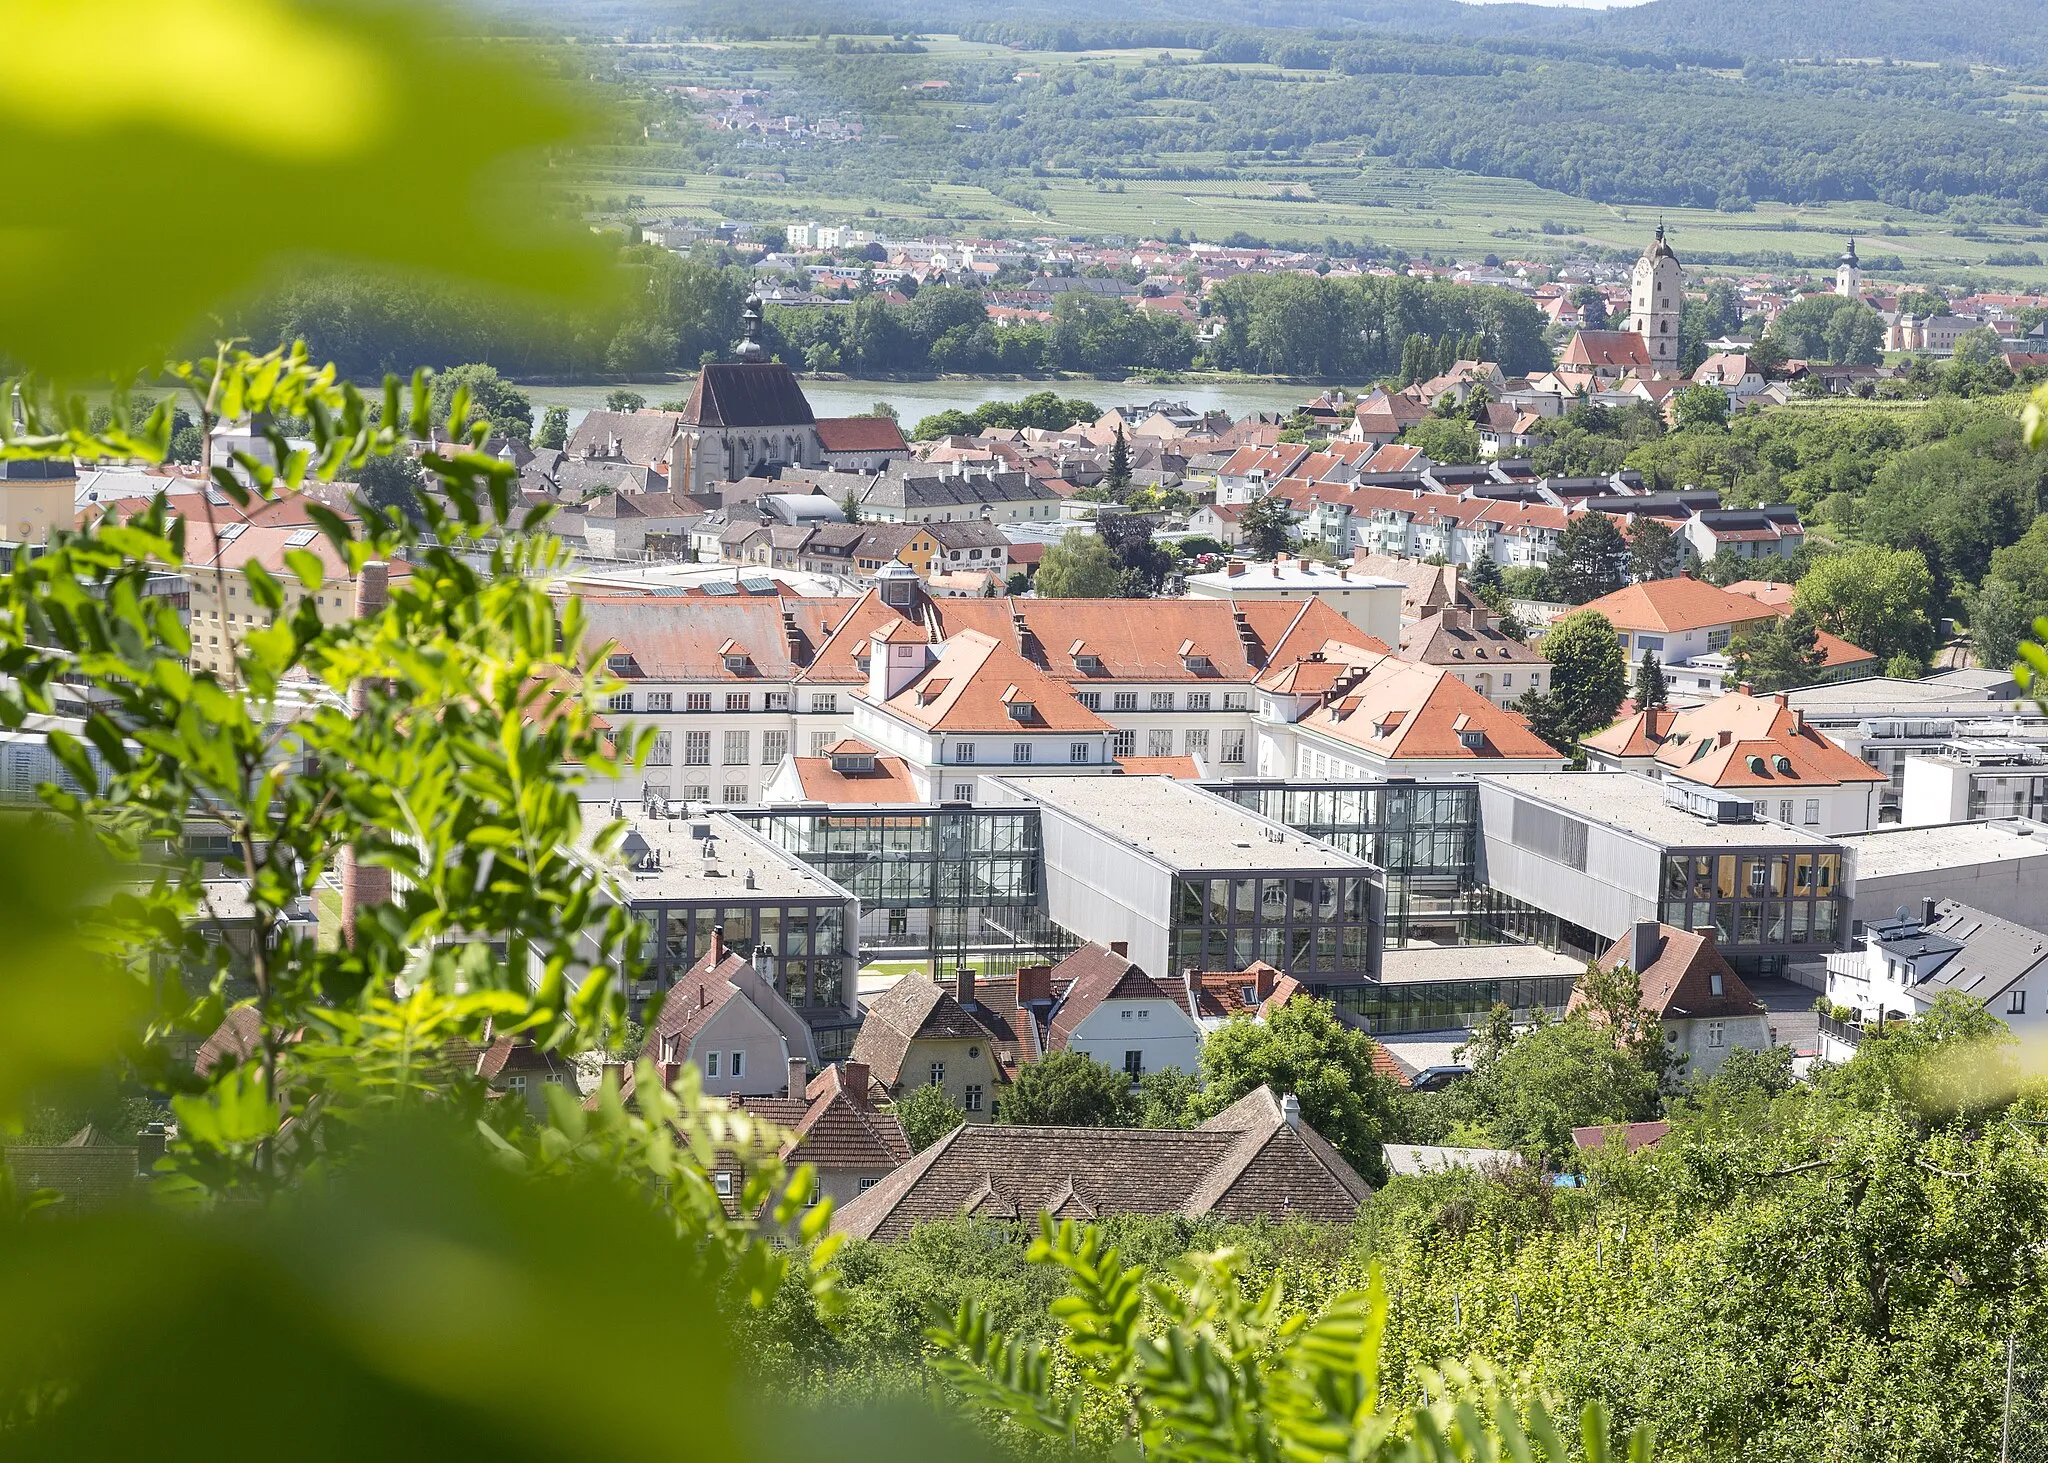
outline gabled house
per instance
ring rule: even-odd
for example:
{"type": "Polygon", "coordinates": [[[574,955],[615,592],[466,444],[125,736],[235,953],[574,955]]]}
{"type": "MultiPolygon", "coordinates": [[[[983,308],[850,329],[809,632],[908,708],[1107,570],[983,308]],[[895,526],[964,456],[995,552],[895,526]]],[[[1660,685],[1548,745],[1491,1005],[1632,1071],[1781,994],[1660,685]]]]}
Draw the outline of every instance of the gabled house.
{"type": "Polygon", "coordinates": [[[572,1099],[581,1102],[573,1064],[557,1052],[540,1048],[526,1037],[500,1036],[490,1040],[476,1057],[475,1071],[501,1101],[509,1101],[524,1107],[535,1119],[546,1119],[548,1107],[546,1095],[548,1086],[562,1087],[572,1099]]]}
{"type": "Polygon", "coordinates": [[[1827,957],[1827,995],[1833,1003],[1856,1013],[1851,1024],[1822,1023],[1822,1055],[1830,1061],[1846,1061],[1863,1039],[1889,1019],[1922,1017],[1941,994],[1956,993],[1976,1002],[2015,1032],[2034,1037],[2048,1026],[2048,935],[1955,901],[1924,898],[1918,910],[1865,924],[1859,948],[1827,957]]]}
{"type": "Polygon", "coordinates": [[[665,994],[659,1010],[647,1026],[642,1055],[654,1063],[666,1082],[686,1063],[697,1068],[706,1094],[735,1096],[768,1096],[785,1090],[790,1061],[817,1062],[816,1041],[800,1013],[747,960],[724,946],[722,926],[713,930],[709,948],[665,994]]]}
{"type": "Polygon", "coordinates": [[[1192,1073],[1198,1069],[1203,1032],[1195,1019],[1193,998],[1186,982],[1154,978],[1131,962],[1121,941],[1109,945],[1087,944],[1052,969],[1052,981],[1061,992],[1048,1017],[1046,1044],[1049,1051],[1072,1050],[1125,1073],[1134,1084],[1147,1072],[1169,1067],[1192,1073]]]}
{"type": "Polygon", "coordinates": [[[967,1217],[1032,1225],[1041,1214],[1084,1222],[1119,1214],[1250,1219],[1300,1219],[1335,1225],[1350,1224],[1372,1191],[1341,1154],[1302,1120],[1297,1099],[1261,1087],[1195,1130],[962,1125],[833,1215],[833,1233],[883,1242],[903,1238],[921,1223],[967,1217]]]}
{"type": "Polygon", "coordinates": [[[996,1088],[1011,1079],[998,1050],[1005,1038],[1024,1060],[1037,1055],[1036,1031],[1027,1018],[1003,1032],[982,1015],[971,970],[950,991],[920,974],[905,975],[869,1004],[851,1058],[864,1065],[892,1097],[901,1098],[926,1085],[938,1087],[966,1114],[970,1125],[992,1121],[996,1088]]]}
{"type": "MultiPolygon", "coordinates": [[[[1682,1059],[1685,1073],[1710,1075],[1719,1070],[1733,1049],[1766,1050],[1773,1044],[1768,1012],[1719,952],[1712,927],[1689,933],[1648,919],[1637,923],[1604,953],[1597,964],[1606,973],[1625,964],[1640,977],[1643,1009],[1659,1018],[1669,1054],[1682,1059]]],[[[1585,999],[1582,985],[1574,990],[1571,1005],[1580,1007],[1585,999]]]]}
{"type": "Polygon", "coordinates": [[[1442,669],[1503,708],[1530,689],[1541,691],[1549,688],[1551,664],[1540,651],[1502,632],[1485,606],[1470,609],[1444,608],[1403,627],[1399,650],[1402,659],[1442,669]]]}
{"type": "MultiPolygon", "coordinates": [[[[784,1096],[736,1098],[733,1103],[751,1115],[774,1123],[788,1134],[779,1155],[789,1168],[809,1163],[817,1173],[817,1197],[841,1206],[867,1191],[913,1155],[897,1116],[877,1103],[868,1069],[857,1060],[828,1066],[805,1082],[799,1061],[792,1059],[784,1096]]],[[[736,1172],[719,1191],[740,1187],[736,1172]]]]}

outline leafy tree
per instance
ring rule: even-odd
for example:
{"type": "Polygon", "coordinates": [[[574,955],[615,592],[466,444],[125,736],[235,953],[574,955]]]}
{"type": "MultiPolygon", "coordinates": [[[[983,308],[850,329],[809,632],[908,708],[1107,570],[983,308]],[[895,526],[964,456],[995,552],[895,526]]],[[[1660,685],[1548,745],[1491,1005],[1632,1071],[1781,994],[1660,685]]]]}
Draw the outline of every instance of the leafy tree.
{"type": "Polygon", "coordinates": [[[1583,1009],[1560,1021],[1546,1022],[1516,1036],[1497,1056],[1475,1068],[1460,1101],[1494,1145],[1518,1149],[1562,1166],[1576,1154],[1571,1131],[1575,1127],[1644,1120],[1657,1114],[1660,1078],[1629,1045],[1619,1043],[1583,1009]]]}
{"type": "Polygon", "coordinates": [[[1901,313],[1909,313],[1923,319],[1954,314],[1953,308],[1947,299],[1938,292],[1922,289],[1906,291],[1899,296],[1898,307],[1901,313]]]}
{"type": "Polygon", "coordinates": [[[1247,504],[1239,518],[1239,528],[1252,555],[1257,559],[1270,560],[1287,550],[1292,542],[1294,521],[1291,507],[1282,499],[1266,493],[1247,504]]]}
{"type": "Polygon", "coordinates": [[[850,487],[839,504],[844,521],[849,524],[857,525],[863,522],[863,515],[860,494],[850,487]]]}
{"type": "Polygon", "coordinates": [[[966,1114],[940,1087],[928,1084],[917,1088],[896,1104],[894,1110],[913,1152],[921,1152],[966,1122],[966,1114]]]}
{"type": "Polygon", "coordinates": [[[1140,1126],[1156,1129],[1178,1129],[1192,1126],[1191,1112],[1199,1089],[1195,1076],[1177,1067],[1162,1067],[1143,1074],[1137,1086],[1137,1121],[1140,1126]]]}
{"type": "Polygon", "coordinates": [[[1923,660],[1932,651],[1937,633],[1927,611],[1934,598],[1933,580],[1921,553],[1868,546],[1819,559],[1800,581],[1794,595],[1794,604],[1811,616],[1816,625],[1884,659],[1903,654],[1923,660]]]}
{"type": "Polygon", "coordinates": [[[1638,582],[1670,578],[1677,574],[1684,560],[1685,548],[1683,541],[1662,521],[1641,516],[1635,523],[1629,537],[1629,576],[1638,582]]]}
{"type": "Polygon", "coordinates": [[[467,389],[470,419],[486,421],[492,433],[522,443],[529,441],[533,427],[532,404],[527,394],[504,380],[494,366],[468,363],[435,377],[432,382],[432,409],[434,422],[462,430],[466,424],[449,424],[449,416],[456,391],[467,389]]]}
{"type": "Polygon", "coordinates": [[[1555,621],[1542,640],[1541,651],[1552,663],[1550,700],[1556,727],[1570,743],[1611,724],[1628,690],[1628,666],[1611,624],[1598,612],[1581,610],[1555,621]]]}
{"type": "Polygon", "coordinates": [[[1046,598],[1095,598],[1116,597],[1123,567],[1103,539],[1091,534],[1071,533],[1046,549],[1036,576],[1036,594],[1046,598]]]}
{"type": "Polygon", "coordinates": [[[1848,297],[1825,294],[1805,297],[1784,308],[1769,326],[1766,339],[1780,348],[1786,357],[1840,363],[1872,364],[1878,360],[1883,345],[1884,325],[1882,317],[1866,304],[1848,297]]]}
{"type": "Polygon", "coordinates": [[[1654,653],[1646,650],[1638,667],[1631,696],[1638,712],[1665,707],[1668,703],[1668,688],[1665,674],[1654,653]]]}
{"type": "Polygon", "coordinates": [[[1403,441],[1420,449],[1431,461],[1448,465],[1476,463],[1480,460],[1481,452],[1477,429],[1469,419],[1431,416],[1412,424],[1402,433],[1403,441]]]}
{"type": "Polygon", "coordinates": [[[1699,384],[1686,387],[1674,394],[1672,405],[1676,427],[1680,430],[1712,430],[1726,428],[1730,408],[1728,396],[1720,387],[1708,384],[1699,384]]]}
{"type": "Polygon", "coordinates": [[[1073,1049],[1053,1051],[1039,1061],[1021,1065],[1011,1086],[1000,1097],[998,1120],[1011,1126],[1074,1126],[1113,1127],[1134,1125],[1139,1115],[1130,1077],[1073,1049]]]}
{"type": "Polygon", "coordinates": [[[1787,690],[1814,683],[1825,663],[1825,653],[1818,647],[1816,627],[1812,616],[1805,609],[1795,607],[1790,615],[1775,618],[1735,640],[1729,648],[1733,683],[1748,684],[1757,695],[1787,690]]]}
{"type": "Polygon", "coordinates": [[[647,398],[642,394],[627,388],[617,388],[608,393],[605,404],[607,410],[619,413],[630,413],[639,411],[647,405],[647,398]]]}
{"type": "Polygon", "coordinates": [[[1986,668],[1997,669],[2012,666],[2018,659],[2020,642],[2028,636],[2034,616],[2018,591],[2008,581],[1988,578],[1970,603],[1969,626],[1972,645],[1978,664],[1986,668]]]}
{"type": "Polygon", "coordinates": [[[1738,1046],[1728,1051],[1720,1067],[1712,1074],[1697,1073],[1688,1084],[1685,1096],[1690,1105],[1708,1109],[1781,1096],[1795,1088],[1796,1080],[1792,1068],[1798,1052],[1792,1046],[1776,1046],[1760,1051],[1738,1046]]]}
{"type": "Polygon", "coordinates": [[[1589,284],[1579,286],[1572,291],[1569,298],[1572,304],[1580,310],[1584,329],[1599,330],[1608,328],[1609,314],[1605,293],[1595,286],[1589,284]]]}
{"type": "Polygon", "coordinates": [[[534,446],[544,450],[560,450],[566,447],[569,434],[567,407],[555,406],[546,408],[534,446]]]}
{"type": "Polygon", "coordinates": [[[1339,1021],[1329,1003],[1300,996],[1257,1020],[1240,1014],[1209,1035],[1201,1054],[1201,1091],[1191,1112],[1197,1121],[1211,1117],[1262,1086],[1298,1096],[1304,1121],[1332,1143],[1361,1175],[1377,1184],[1385,1174],[1381,1144],[1396,1133],[1399,1122],[1396,1086],[1373,1069],[1371,1038],[1339,1021]]]}
{"type": "Polygon", "coordinates": [[[419,462],[407,452],[389,455],[369,457],[355,472],[356,487],[361,500],[378,510],[393,510],[409,514],[416,512],[425,481],[419,462]]]}
{"type": "Polygon", "coordinates": [[[2035,518],[2048,477],[2039,460],[2023,451],[2015,425],[2009,418],[1970,416],[1953,433],[1897,454],[1874,473],[1860,510],[1859,525],[1865,538],[1890,549],[1919,551],[1933,577],[1931,612],[1954,600],[1959,587],[1982,580],[1997,549],[2020,540],[2035,518]]]}
{"type": "Polygon", "coordinates": [[[1884,674],[1887,678],[1905,680],[1918,679],[1927,673],[1927,661],[1909,651],[1900,651],[1892,656],[1886,663],[1884,674]]]}
{"type": "Polygon", "coordinates": [[[1548,569],[1566,601],[1582,605],[1621,587],[1629,564],[1629,546],[1613,518],[1604,513],[1588,511],[1574,516],[1566,526],[1548,569]]]}
{"type": "Polygon", "coordinates": [[[1174,570],[1175,560],[1171,552],[1155,543],[1152,537],[1151,519],[1143,513],[1119,513],[1104,511],[1097,518],[1097,535],[1116,557],[1122,577],[1121,597],[1149,597],[1160,589],[1167,574],[1174,570]]]}

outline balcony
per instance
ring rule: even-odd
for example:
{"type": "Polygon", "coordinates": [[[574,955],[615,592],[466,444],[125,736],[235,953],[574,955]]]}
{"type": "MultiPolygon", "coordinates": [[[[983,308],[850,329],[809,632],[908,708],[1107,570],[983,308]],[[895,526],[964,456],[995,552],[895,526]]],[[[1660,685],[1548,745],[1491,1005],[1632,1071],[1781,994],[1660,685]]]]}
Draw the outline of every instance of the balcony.
{"type": "Polygon", "coordinates": [[[1851,1047],[1859,1047],[1870,1033],[1857,1024],[1838,1021],[1830,1015],[1823,1013],[1818,1016],[1819,1028],[1822,1034],[1833,1037],[1851,1047]]]}

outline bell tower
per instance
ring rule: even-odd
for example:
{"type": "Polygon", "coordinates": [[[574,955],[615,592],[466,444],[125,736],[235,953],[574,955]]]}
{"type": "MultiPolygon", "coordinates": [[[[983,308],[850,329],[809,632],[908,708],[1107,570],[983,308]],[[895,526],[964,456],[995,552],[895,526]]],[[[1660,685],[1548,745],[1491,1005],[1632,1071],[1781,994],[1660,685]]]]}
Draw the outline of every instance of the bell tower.
{"type": "Polygon", "coordinates": [[[1835,279],[1834,294],[1858,300],[1861,296],[1860,266],[1856,250],[1855,239],[1850,237],[1840,258],[1835,279]]]}
{"type": "Polygon", "coordinates": [[[1633,268],[1631,279],[1631,312],[1627,329],[1643,337],[1653,370],[1660,375],[1676,375],[1679,370],[1679,329],[1684,306],[1683,277],[1680,262],[1666,241],[1664,227],[1660,219],[1653,241],[1633,268]]]}

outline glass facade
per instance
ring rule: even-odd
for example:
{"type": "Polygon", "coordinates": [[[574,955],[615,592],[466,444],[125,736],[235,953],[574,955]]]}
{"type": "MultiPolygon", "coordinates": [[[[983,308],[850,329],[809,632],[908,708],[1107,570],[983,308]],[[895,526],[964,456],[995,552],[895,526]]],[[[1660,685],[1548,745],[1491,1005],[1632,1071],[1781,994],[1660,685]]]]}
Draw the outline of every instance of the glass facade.
{"type": "Polygon", "coordinates": [[[1499,943],[1511,937],[1499,927],[1493,900],[1478,876],[1479,821],[1477,788],[1469,784],[1360,783],[1348,784],[1235,783],[1210,787],[1210,791],[1332,846],[1376,864],[1385,874],[1385,937],[1387,946],[1499,943]]]}
{"type": "Polygon", "coordinates": [[[1841,854],[1832,851],[1720,850],[1669,852],[1663,855],[1658,917],[1666,924],[1689,931],[1711,926],[1725,955],[1741,973],[1776,973],[1786,956],[1837,950],[1846,927],[1845,898],[1841,885],[1841,854]]]}
{"type": "Polygon", "coordinates": [[[800,1011],[844,1005],[849,956],[853,954],[846,925],[847,905],[836,903],[812,903],[635,905],[635,913],[648,923],[652,946],[647,960],[660,988],[667,989],[708,950],[712,930],[722,926],[726,945],[750,961],[800,1011]]]}
{"type": "Polygon", "coordinates": [[[1483,1024],[1496,1003],[1508,1006],[1518,1021],[1532,1021],[1539,1009],[1555,1017],[1567,1007],[1577,976],[1543,976],[1447,981],[1413,981],[1334,988],[1327,994],[1338,1007],[1364,1018],[1370,1031],[1386,1034],[1471,1028],[1483,1024]]]}
{"type": "Polygon", "coordinates": [[[1260,960],[1310,985],[1370,979],[1379,971],[1381,892],[1375,879],[1364,873],[1354,875],[1276,876],[1183,876],[1176,879],[1169,940],[1174,969],[1241,970],[1260,960]]]}

